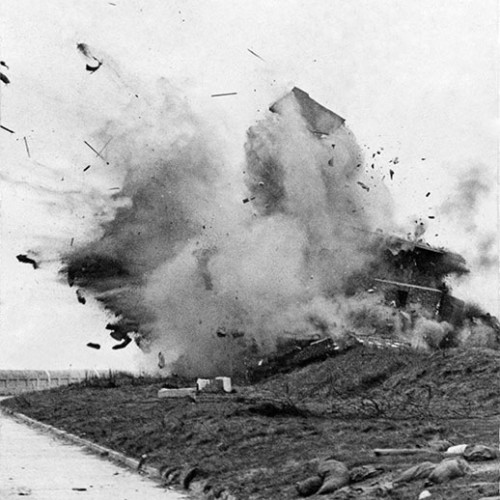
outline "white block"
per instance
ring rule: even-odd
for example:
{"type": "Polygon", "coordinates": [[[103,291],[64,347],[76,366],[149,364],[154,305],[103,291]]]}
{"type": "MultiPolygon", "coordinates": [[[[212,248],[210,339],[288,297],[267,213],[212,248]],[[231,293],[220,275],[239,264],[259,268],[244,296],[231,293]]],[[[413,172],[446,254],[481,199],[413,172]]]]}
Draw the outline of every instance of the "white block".
{"type": "Polygon", "coordinates": [[[198,378],[196,384],[197,382],[197,387],[198,391],[201,391],[211,383],[211,380],[209,379],[198,378]]]}
{"type": "Polygon", "coordinates": [[[231,378],[229,377],[216,377],[216,380],[221,380],[222,382],[224,391],[229,393],[232,391],[232,387],[231,378]]]}
{"type": "Polygon", "coordinates": [[[452,446],[446,450],[445,455],[462,455],[464,452],[467,446],[467,444],[462,444],[458,445],[452,446]]]}
{"type": "Polygon", "coordinates": [[[195,397],[196,393],[196,387],[190,387],[188,388],[184,388],[174,389],[166,388],[158,390],[158,398],[172,398],[195,397]]]}

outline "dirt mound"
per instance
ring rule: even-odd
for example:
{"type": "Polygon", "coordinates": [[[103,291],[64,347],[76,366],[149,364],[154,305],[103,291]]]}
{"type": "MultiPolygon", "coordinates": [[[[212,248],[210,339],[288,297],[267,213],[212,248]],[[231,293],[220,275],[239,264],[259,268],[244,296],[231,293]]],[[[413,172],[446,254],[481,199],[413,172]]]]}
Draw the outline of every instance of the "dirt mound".
{"type": "Polygon", "coordinates": [[[342,355],[267,381],[261,387],[277,394],[284,394],[298,404],[303,404],[317,411],[326,411],[337,416],[348,417],[352,415],[370,417],[408,418],[421,416],[452,417],[484,416],[497,414],[500,406],[500,396],[496,389],[500,383],[500,352],[481,348],[465,350],[457,349],[432,353],[418,352],[408,349],[398,349],[358,347],[342,355]]]}

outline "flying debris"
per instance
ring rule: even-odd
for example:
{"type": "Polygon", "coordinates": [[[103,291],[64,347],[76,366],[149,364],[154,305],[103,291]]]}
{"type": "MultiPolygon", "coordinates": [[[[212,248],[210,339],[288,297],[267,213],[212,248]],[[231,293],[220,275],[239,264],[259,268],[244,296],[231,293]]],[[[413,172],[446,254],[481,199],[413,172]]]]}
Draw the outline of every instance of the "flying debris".
{"type": "Polygon", "coordinates": [[[228,96],[237,95],[237,92],[230,92],[226,93],[212,94],[211,97],[219,97],[228,96]]]}
{"type": "Polygon", "coordinates": [[[389,171],[390,175],[390,179],[392,180],[395,172],[391,169],[389,171]]]}
{"type": "Polygon", "coordinates": [[[248,51],[249,52],[256,57],[265,62],[265,60],[260,56],[256,53],[250,49],[247,49],[248,51]]]}
{"type": "Polygon", "coordinates": [[[165,367],[165,360],[164,356],[162,352],[159,352],[158,355],[158,366],[161,370],[162,369],[165,367]]]}
{"type": "Polygon", "coordinates": [[[95,343],[91,342],[90,342],[86,344],[87,346],[87,347],[99,350],[101,348],[100,344],[95,343]]]}
{"type": "Polygon", "coordinates": [[[7,131],[8,132],[13,134],[16,133],[12,130],[2,125],[0,125],[0,128],[7,131]]]}
{"type": "Polygon", "coordinates": [[[91,166],[92,165],[89,165],[83,169],[83,172],[87,171],[91,166]]]}
{"type": "Polygon", "coordinates": [[[435,219],[435,216],[428,216],[429,219],[435,219]]]}
{"type": "Polygon", "coordinates": [[[362,187],[362,188],[368,192],[370,191],[370,189],[367,185],[360,181],[359,181],[356,183],[362,187]]]}
{"type": "Polygon", "coordinates": [[[0,65],[6,68],[6,69],[10,69],[9,66],[4,62],[6,61],[0,61],[0,65]]]}
{"type": "Polygon", "coordinates": [[[10,84],[10,80],[9,79],[5,74],[0,72],[0,79],[5,85],[10,84]]]}
{"type": "Polygon", "coordinates": [[[114,350],[122,349],[124,348],[132,342],[132,338],[127,335],[126,335],[124,339],[121,343],[116,345],[111,348],[114,350]]]}
{"type": "Polygon", "coordinates": [[[24,141],[27,153],[29,158],[31,158],[30,152],[26,136],[24,137],[24,141]]]}
{"type": "Polygon", "coordinates": [[[35,270],[36,268],[37,270],[38,266],[37,262],[29,257],[25,254],[20,254],[16,256],[17,260],[22,263],[30,264],[32,265],[35,270]]]}
{"type": "Polygon", "coordinates": [[[224,327],[220,328],[216,331],[216,335],[220,338],[225,338],[227,336],[227,332],[226,331],[224,327]]]}
{"type": "Polygon", "coordinates": [[[88,45],[84,43],[77,43],[77,49],[91,62],[87,62],[86,66],[86,70],[93,74],[97,70],[102,66],[102,62],[93,55],[88,45]]]}
{"type": "Polygon", "coordinates": [[[79,290],[76,290],[76,294],[78,302],[84,305],[86,304],[86,299],[81,289],[77,289],[79,290]]]}
{"type": "Polygon", "coordinates": [[[424,196],[429,197],[431,193],[429,192],[424,196]]]}

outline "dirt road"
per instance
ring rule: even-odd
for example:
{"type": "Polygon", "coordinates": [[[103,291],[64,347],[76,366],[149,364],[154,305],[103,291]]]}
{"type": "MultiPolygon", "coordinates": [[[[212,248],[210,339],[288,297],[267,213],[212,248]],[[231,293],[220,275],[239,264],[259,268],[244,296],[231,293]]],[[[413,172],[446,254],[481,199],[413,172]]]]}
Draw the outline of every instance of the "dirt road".
{"type": "Polygon", "coordinates": [[[35,500],[71,500],[75,499],[102,500],[157,500],[179,500],[187,498],[177,493],[165,490],[152,481],[88,453],[76,445],[66,444],[52,437],[18,422],[0,413],[0,500],[17,498],[25,496],[35,500]]]}

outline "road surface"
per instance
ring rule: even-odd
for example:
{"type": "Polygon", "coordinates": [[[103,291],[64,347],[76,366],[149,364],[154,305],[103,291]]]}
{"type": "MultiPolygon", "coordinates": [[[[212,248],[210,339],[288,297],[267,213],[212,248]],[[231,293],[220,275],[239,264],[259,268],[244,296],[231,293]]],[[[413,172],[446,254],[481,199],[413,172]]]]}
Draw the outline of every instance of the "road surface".
{"type": "Polygon", "coordinates": [[[26,498],[37,500],[179,500],[188,498],[178,493],[165,490],[156,483],[135,473],[89,453],[79,446],[66,443],[40,431],[18,422],[0,413],[0,500],[26,498]]]}

